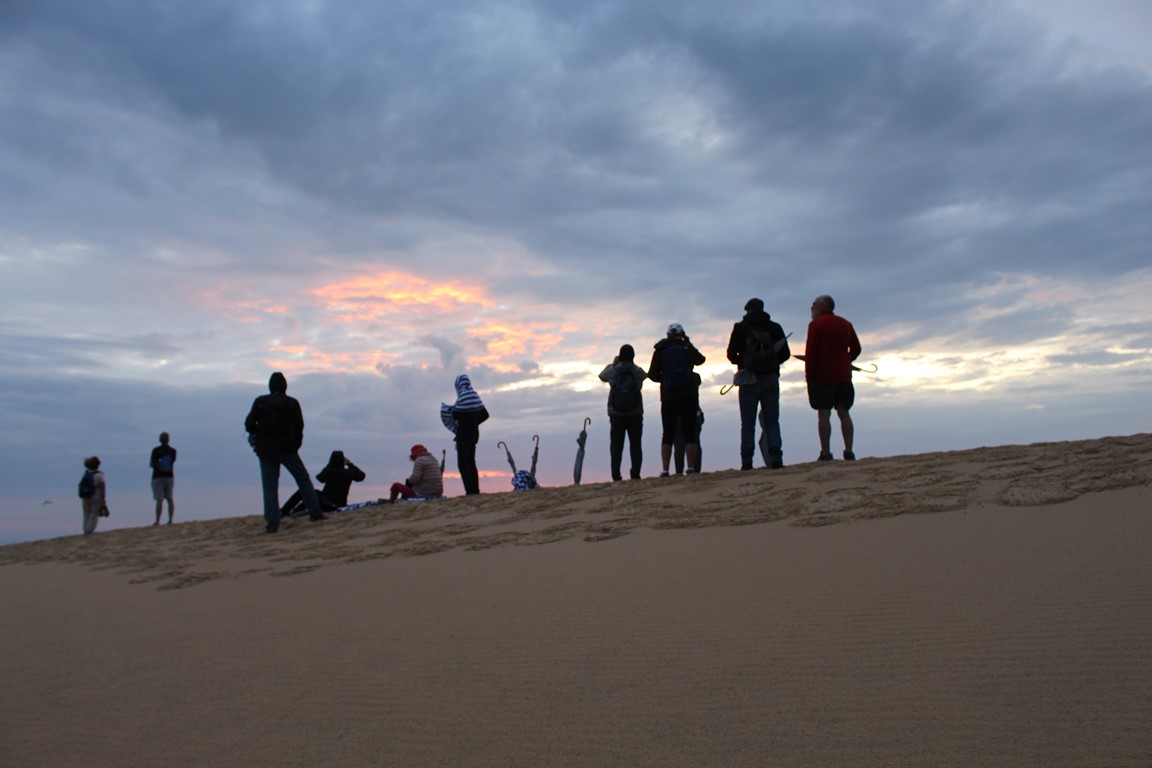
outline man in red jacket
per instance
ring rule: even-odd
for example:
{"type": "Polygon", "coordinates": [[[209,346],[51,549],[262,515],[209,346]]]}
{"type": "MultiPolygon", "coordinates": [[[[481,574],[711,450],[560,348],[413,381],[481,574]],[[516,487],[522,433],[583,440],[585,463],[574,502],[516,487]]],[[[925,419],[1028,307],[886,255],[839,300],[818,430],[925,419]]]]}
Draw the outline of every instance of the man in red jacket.
{"type": "Polygon", "coordinates": [[[810,406],[818,412],[818,430],[821,447],[820,462],[834,459],[830,449],[831,425],[831,411],[835,409],[839,418],[845,447],[844,460],[854,460],[853,445],[854,427],[849,411],[854,401],[854,388],[852,382],[852,363],[861,353],[860,342],[851,323],[834,313],[835,302],[830,295],[820,295],[812,304],[805,351],[805,370],[810,406]]]}

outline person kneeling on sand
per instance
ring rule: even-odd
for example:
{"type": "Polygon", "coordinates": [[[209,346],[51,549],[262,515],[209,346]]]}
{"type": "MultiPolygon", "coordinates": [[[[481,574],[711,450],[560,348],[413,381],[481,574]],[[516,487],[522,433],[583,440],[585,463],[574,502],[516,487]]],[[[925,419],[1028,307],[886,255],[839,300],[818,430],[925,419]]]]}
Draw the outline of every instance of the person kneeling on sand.
{"type": "Polygon", "coordinates": [[[411,448],[409,459],[414,462],[412,474],[404,483],[396,482],[391,487],[389,502],[395,502],[398,497],[405,499],[412,499],[421,498],[426,499],[439,498],[443,496],[443,485],[442,476],[439,464],[424,446],[418,443],[411,448]]]}

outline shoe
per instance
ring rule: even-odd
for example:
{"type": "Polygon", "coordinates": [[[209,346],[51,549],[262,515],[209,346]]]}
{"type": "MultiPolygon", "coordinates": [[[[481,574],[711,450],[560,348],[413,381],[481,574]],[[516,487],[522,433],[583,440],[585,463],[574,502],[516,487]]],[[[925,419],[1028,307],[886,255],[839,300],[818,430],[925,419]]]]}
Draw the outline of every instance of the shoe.
{"type": "Polygon", "coordinates": [[[309,521],[317,521],[324,520],[328,519],[328,516],[322,513],[321,514],[309,517],[309,521]]]}
{"type": "Polygon", "coordinates": [[[851,461],[857,460],[855,454],[851,451],[845,451],[843,455],[844,460],[851,461]]]}
{"type": "Polygon", "coordinates": [[[670,476],[668,471],[662,471],[659,476],[662,478],[667,478],[670,476]]]}
{"type": "Polygon", "coordinates": [[[741,471],[749,471],[754,469],[753,465],[749,463],[750,464],[742,464],[740,468],[741,471]]]}
{"type": "Polygon", "coordinates": [[[269,534],[273,534],[278,532],[278,528],[274,528],[266,527],[265,533],[269,534]]]}
{"type": "Polygon", "coordinates": [[[818,461],[832,461],[834,457],[831,453],[822,452],[818,457],[818,461]]]}
{"type": "Polygon", "coordinates": [[[690,468],[685,471],[686,476],[687,475],[692,475],[699,474],[699,472],[694,468],[690,468]]]}
{"type": "Polygon", "coordinates": [[[781,469],[785,467],[782,461],[774,461],[769,464],[769,469],[775,470],[776,469],[781,469]]]}

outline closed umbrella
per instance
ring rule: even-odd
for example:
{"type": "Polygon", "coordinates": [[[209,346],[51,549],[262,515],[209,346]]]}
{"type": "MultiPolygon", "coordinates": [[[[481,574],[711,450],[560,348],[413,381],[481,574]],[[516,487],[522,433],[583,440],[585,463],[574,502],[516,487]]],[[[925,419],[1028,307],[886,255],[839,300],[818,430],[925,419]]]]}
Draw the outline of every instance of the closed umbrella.
{"type": "Polygon", "coordinates": [[[591,421],[590,417],[584,420],[583,427],[577,439],[578,449],[576,456],[574,467],[574,484],[579,485],[581,481],[582,469],[585,453],[585,446],[587,439],[587,428],[591,421]]]}
{"type": "Polygon", "coordinates": [[[534,478],[537,466],[540,439],[539,435],[534,435],[533,439],[535,443],[535,447],[532,455],[531,474],[534,478]]]}
{"type": "Polygon", "coordinates": [[[442,476],[445,470],[446,456],[446,449],[442,449],[442,458],[440,464],[440,469],[442,476]]]}
{"type": "Polygon", "coordinates": [[[498,447],[502,447],[505,449],[507,460],[512,470],[513,474],[517,473],[517,469],[513,458],[507,445],[504,441],[498,441],[498,447]]]}

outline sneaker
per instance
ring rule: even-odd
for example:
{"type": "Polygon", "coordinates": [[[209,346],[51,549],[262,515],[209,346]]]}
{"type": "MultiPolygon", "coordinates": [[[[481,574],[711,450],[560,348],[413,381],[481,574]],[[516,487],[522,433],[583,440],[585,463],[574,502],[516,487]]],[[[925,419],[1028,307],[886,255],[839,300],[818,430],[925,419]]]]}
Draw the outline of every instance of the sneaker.
{"type": "Polygon", "coordinates": [[[851,461],[857,460],[855,454],[851,451],[845,451],[843,455],[844,460],[851,461]]]}
{"type": "Polygon", "coordinates": [[[662,478],[667,478],[670,476],[668,471],[662,471],[659,476],[662,478]]]}
{"type": "Polygon", "coordinates": [[[831,453],[826,452],[822,452],[818,457],[818,461],[832,461],[834,457],[831,453]]]}
{"type": "Polygon", "coordinates": [[[309,518],[310,521],[317,521],[324,520],[328,519],[328,516],[322,513],[316,515],[310,515],[309,518]]]}
{"type": "Polygon", "coordinates": [[[777,469],[781,469],[785,467],[782,461],[777,460],[770,463],[768,468],[773,470],[777,469]]]}
{"type": "Polygon", "coordinates": [[[692,468],[690,468],[685,471],[686,476],[687,475],[699,474],[696,469],[692,468]]]}
{"type": "Polygon", "coordinates": [[[754,468],[752,464],[748,463],[749,464],[742,464],[740,468],[741,471],[746,471],[753,470],[753,467],[754,468]]]}

